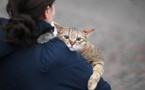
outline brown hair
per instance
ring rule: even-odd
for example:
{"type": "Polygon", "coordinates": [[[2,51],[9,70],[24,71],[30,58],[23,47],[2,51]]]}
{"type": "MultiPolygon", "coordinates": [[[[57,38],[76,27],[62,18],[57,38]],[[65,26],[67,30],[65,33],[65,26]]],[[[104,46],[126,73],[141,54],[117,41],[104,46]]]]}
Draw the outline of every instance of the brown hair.
{"type": "Polygon", "coordinates": [[[55,1],[56,0],[8,0],[7,8],[6,9],[10,17],[7,24],[5,24],[3,28],[6,32],[6,37],[5,42],[6,42],[11,45],[16,46],[21,46],[25,47],[28,46],[32,46],[36,44],[36,40],[38,36],[36,32],[37,31],[34,31],[35,22],[34,19],[36,19],[40,18],[43,14],[48,5],[49,6],[51,7],[55,1]]]}

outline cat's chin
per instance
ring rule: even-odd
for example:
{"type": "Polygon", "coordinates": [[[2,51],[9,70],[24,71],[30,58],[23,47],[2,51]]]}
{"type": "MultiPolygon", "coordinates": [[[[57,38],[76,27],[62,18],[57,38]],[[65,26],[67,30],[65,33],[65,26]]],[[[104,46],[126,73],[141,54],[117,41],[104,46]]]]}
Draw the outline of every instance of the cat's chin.
{"type": "Polygon", "coordinates": [[[77,51],[77,50],[73,48],[69,48],[71,52],[72,51],[77,51]]]}

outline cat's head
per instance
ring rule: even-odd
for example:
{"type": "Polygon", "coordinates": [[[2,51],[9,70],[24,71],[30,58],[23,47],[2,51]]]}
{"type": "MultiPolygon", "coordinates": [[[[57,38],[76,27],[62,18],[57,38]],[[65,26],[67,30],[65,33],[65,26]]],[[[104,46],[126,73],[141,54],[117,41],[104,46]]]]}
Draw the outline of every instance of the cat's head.
{"type": "Polygon", "coordinates": [[[88,41],[87,39],[88,35],[92,33],[94,30],[95,29],[85,29],[87,30],[77,28],[63,27],[57,24],[55,24],[55,26],[57,29],[58,33],[57,37],[64,41],[68,47],[71,51],[76,51],[83,50],[83,49],[88,41]]]}

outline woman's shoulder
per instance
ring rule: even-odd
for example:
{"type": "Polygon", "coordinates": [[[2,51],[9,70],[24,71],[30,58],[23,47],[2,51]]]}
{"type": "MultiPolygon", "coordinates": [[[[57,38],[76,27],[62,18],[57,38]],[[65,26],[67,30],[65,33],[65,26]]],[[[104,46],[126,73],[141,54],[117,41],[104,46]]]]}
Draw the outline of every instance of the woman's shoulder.
{"type": "Polygon", "coordinates": [[[69,50],[69,49],[63,41],[56,37],[50,40],[46,43],[43,45],[42,45],[44,48],[46,52],[55,54],[55,56],[59,56],[57,55],[61,56],[64,56],[65,54],[65,56],[70,54],[71,55],[77,55],[77,52],[75,51],[73,52],[69,50]]]}
{"type": "Polygon", "coordinates": [[[1,25],[3,25],[7,23],[8,19],[4,18],[0,18],[0,58],[1,58],[11,53],[12,51],[13,53],[14,48],[3,42],[3,39],[5,35],[4,31],[1,27],[1,25]]]}
{"type": "Polygon", "coordinates": [[[4,36],[4,32],[2,28],[2,25],[6,24],[8,20],[9,19],[4,18],[0,18],[0,38],[1,40],[4,36]]]}
{"type": "Polygon", "coordinates": [[[50,53],[52,52],[58,54],[61,52],[69,51],[66,49],[68,49],[66,45],[63,41],[56,37],[50,40],[46,43],[42,44],[38,44],[38,47],[42,47],[43,50],[45,50],[45,52],[50,53]]]}
{"type": "Polygon", "coordinates": [[[7,23],[8,19],[0,17],[0,25],[7,23]]]}
{"type": "Polygon", "coordinates": [[[75,57],[73,58],[85,59],[76,51],[70,51],[69,49],[63,41],[56,37],[55,38],[51,40],[47,43],[46,42],[47,47],[45,48],[48,53],[53,53],[56,57],[60,57],[60,60],[62,58],[63,59],[67,59],[65,58],[69,59],[75,57]]]}
{"type": "Polygon", "coordinates": [[[70,51],[69,49],[63,41],[56,37],[56,38],[53,39],[46,43],[41,45],[42,44],[38,44],[41,46],[39,46],[41,49],[42,54],[41,55],[43,56],[43,60],[45,60],[45,65],[47,66],[51,66],[47,64],[49,64],[53,65],[53,64],[57,65],[56,67],[57,69],[57,66],[66,67],[72,65],[78,64],[79,63],[86,62],[86,60],[76,51],[70,51]]]}

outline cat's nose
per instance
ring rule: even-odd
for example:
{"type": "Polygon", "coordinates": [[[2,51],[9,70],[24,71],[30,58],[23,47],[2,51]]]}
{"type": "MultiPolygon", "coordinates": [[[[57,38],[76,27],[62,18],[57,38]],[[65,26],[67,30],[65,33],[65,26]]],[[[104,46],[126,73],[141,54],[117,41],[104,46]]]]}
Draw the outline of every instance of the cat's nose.
{"type": "Polygon", "coordinates": [[[71,46],[73,46],[75,43],[75,41],[70,41],[71,46]]]}

